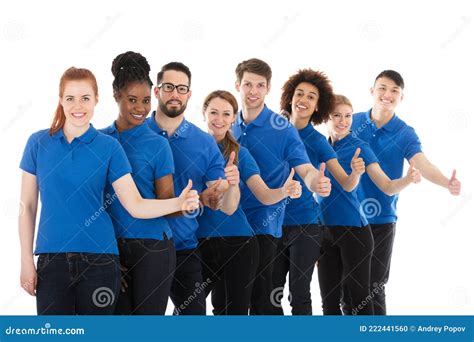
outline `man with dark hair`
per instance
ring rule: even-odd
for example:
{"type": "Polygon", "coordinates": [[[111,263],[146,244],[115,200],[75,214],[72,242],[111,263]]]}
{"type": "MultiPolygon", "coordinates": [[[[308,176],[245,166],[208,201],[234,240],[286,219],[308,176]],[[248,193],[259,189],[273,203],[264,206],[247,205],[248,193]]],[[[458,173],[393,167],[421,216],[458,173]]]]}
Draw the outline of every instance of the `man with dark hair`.
{"type": "MultiPolygon", "coordinates": [[[[147,124],[158,134],[168,139],[172,150],[175,167],[175,173],[173,177],[175,193],[180,193],[185,186],[188,179],[192,179],[194,189],[201,193],[205,187],[216,188],[219,192],[224,193],[221,210],[230,216],[236,210],[240,197],[240,191],[234,189],[227,191],[228,185],[227,181],[223,180],[225,163],[221,153],[214,139],[184,118],[184,113],[191,94],[190,86],[191,80],[191,73],[188,67],[178,62],[172,62],[163,66],[157,77],[158,83],[154,89],[154,93],[158,100],[158,108],[147,120],[147,124]]],[[[170,297],[175,305],[174,313],[182,315],[206,315],[205,288],[210,285],[202,277],[201,259],[197,248],[198,242],[195,234],[198,227],[196,217],[200,211],[192,213],[183,213],[182,217],[168,218],[169,223],[173,233],[176,251],[176,267],[172,284],[170,297]]]]}
{"type": "MultiPolygon", "coordinates": [[[[422,151],[421,143],[414,129],[401,120],[395,113],[396,106],[403,100],[404,80],[398,72],[391,70],[385,70],[378,75],[373,86],[370,91],[374,101],[373,107],[366,112],[354,114],[352,126],[352,134],[369,143],[382,168],[392,180],[402,176],[405,158],[408,162],[413,162],[417,169],[421,171],[422,176],[431,182],[445,188],[453,195],[460,195],[461,183],[457,180],[455,169],[450,178],[444,176],[438,168],[430,162],[422,151]]],[[[390,266],[397,216],[396,207],[399,195],[387,196],[378,188],[365,173],[361,178],[358,190],[358,195],[362,203],[362,210],[377,207],[376,213],[366,213],[371,226],[374,239],[374,250],[371,265],[371,281],[374,309],[374,313],[380,315],[386,315],[385,293],[384,289],[389,277],[390,266]]],[[[345,314],[351,314],[350,301],[347,291],[344,291],[343,306],[345,314]]]]}
{"type": "MultiPolygon", "coordinates": [[[[324,176],[325,165],[321,166],[320,172],[312,166],[296,129],[283,117],[267,108],[264,102],[265,98],[269,91],[272,73],[268,64],[261,60],[255,58],[239,63],[236,69],[236,89],[240,94],[242,106],[233,129],[234,135],[242,146],[246,147],[255,159],[261,171],[261,176],[270,188],[277,188],[282,186],[289,174],[292,167],[310,190],[324,196],[328,196],[331,188],[330,179],[324,176]]],[[[279,304],[282,289],[273,289],[273,262],[276,256],[278,241],[282,235],[282,226],[287,199],[270,206],[266,206],[259,202],[249,189],[244,185],[242,191],[242,207],[250,224],[255,231],[260,251],[256,278],[253,284],[250,314],[275,314],[275,309],[279,304]]]]}

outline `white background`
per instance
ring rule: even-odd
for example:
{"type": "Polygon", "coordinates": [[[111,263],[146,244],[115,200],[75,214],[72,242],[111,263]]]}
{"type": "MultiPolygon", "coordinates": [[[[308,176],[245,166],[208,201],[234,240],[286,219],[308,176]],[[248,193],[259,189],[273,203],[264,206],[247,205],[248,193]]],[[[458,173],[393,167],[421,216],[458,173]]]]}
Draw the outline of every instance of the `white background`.
{"type": "MultiPolygon", "coordinates": [[[[399,214],[390,281],[387,288],[389,314],[474,314],[473,225],[468,216],[473,210],[471,177],[474,173],[472,152],[473,42],[473,12],[467,1],[431,2],[331,1],[288,1],[283,3],[260,1],[80,1],[68,2],[24,1],[1,2],[0,15],[1,120],[0,125],[1,172],[0,185],[0,314],[35,314],[35,300],[20,289],[19,284],[20,256],[17,229],[17,219],[20,178],[19,163],[26,140],[31,133],[49,126],[56,105],[59,79],[63,71],[71,65],[92,69],[99,81],[100,101],[92,124],[99,128],[109,125],[116,116],[117,109],[112,97],[110,64],[116,55],[129,50],[138,51],[147,57],[152,67],[153,81],[160,66],[174,60],[186,63],[193,73],[193,94],[188,107],[187,118],[202,127],[201,103],[206,93],[219,88],[233,90],[235,65],[246,58],[257,57],[270,63],[274,74],[271,91],[266,103],[277,112],[281,87],[286,79],[299,68],[308,67],[325,71],[333,82],[336,91],[347,95],[353,102],[355,111],[365,111],[373,104],[368,90],[376,76],[382,69],[396,69],[406,78],[405,98],[396,113],[418,131],[426,155],[448,176],[455,167],[463,184],[462,196],[454,198],[447,191],[425,181],[404,191],[399,202],[399,214]]],[[[312,284],[314,314],[321,314],[318,283],[316,273],[312,284]]]]}

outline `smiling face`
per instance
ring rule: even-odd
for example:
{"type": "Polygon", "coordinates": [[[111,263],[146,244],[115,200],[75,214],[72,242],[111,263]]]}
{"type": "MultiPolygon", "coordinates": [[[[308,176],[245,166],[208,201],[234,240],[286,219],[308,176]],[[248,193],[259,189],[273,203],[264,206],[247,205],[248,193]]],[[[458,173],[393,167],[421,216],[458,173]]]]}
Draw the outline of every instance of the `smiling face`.
{"type": "Polygon", "coordinates": [[[403,89],[395,83],[392,79],[385,77],[381,77],[377,79],[374,85],[371,89],[371,94],[374,100],[374,106],[377,110],[381,110],[386,111],[393,113],[398,105],[403,99],[403,89]]]}
{"type": "MultiPolygon", "coordinates": [[[[180,94],[175,87],[171,92],[166,92],[164,87],[159,88],[155,87],[154,91],[156,96],[158,100],[159,110],[163,112],[167,116],[171,118],[175,118],[182,114],[185,110],[189,99],[191,95],[191,91],[185,94],[180,94]]],[[[163,73],[163,77],[160,84],[169,83],[175,86],[182,85],[189,86],[189,79],[187,75],[183,72],[174,70],[168,70],[163,73]]]]}
{"type": "Polygon", "coordinates": [[[207,123],[208,131],[210,134],[214,136],[217,141],[221,141],[225,136],[225,135],[230,128],[236,117],[232,105],[227,101],[218,97],[214,97],[209,103],[207,107],[204,112],[204,116],[207,123]]]}
{"type": "Polygon", "coordinates": [[[266,95],[268,94],[270,89],[270,85],[265,77],[254,73],[244,72],[242,78],[240,82],[236,82],[236,90],[240,93],[242,106],[245,106],[246,110],[257,109],[263,107],[266,95]]]}
{"type": "Polygon", "coordinates": [[[98,101],[97,96],[94,91],[91,82],[87,80],[78,80],[76,81],[69,81],[65,83],[63,94],[60,98],[60,104],[62,105],[65,115],[66,121],[66,125],[70,125],[76,128],[83,128],[88,127],[94,113],[94,108],[98,101]]]}
{"type": "Polygon", "coordinates": [[[119,108],[119,116],[118,121],[120,126],[126,129],[134,127],[143,123],[151,109],[151,89],[147,82],[133,82],[126,86],[114,95],[119,108]]]}
{"type": "Polygon", "coordinates": [[[337,104],[335,110],[330,114],[330,118],[327,124],[328,130],[330,135],[335,138],[340,139],[346,136],[350,131],[352,123],[352,111],[353,113],[352,107],[346,104],[337,104]]]}
{"type": "Polygon", "coordinates": [[[319,91],[315,86],[309,83],[304,82],[299,84],[296,88],[292,98],[291,106],[292,110],[292,115],[295,115],[296,119],[305,120],[309,121],[314,112],[318,110],[319,91]]]}

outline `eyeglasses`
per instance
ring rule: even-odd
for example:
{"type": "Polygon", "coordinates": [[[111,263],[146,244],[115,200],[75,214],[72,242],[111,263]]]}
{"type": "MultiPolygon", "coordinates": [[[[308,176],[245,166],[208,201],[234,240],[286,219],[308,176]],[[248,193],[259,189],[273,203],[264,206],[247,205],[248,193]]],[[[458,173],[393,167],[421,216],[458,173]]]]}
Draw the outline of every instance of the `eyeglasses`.
{"type": "Polygon", "coordinates": [[[165,92],[171,93],[176,87],[177,92],[180,94],[187,94],[189,91],[189,86],[185,85],[175,85],[171,83],[160,83],[157,87],[165,92]]]}

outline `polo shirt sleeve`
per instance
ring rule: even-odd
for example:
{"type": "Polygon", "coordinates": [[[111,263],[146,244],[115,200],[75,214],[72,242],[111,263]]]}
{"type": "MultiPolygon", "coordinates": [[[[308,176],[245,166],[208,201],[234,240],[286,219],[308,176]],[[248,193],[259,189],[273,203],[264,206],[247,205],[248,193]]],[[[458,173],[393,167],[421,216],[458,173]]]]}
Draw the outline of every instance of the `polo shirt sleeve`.
{"type": "Polygon", "coordinates": [[[420,140],[415,131],[412,127],[406,127],[404,136],[405,148],[404,153],[404,157],[408,160],[409,160],[416,154],[420,152],[422,152],[422,148],[420,140]]]}
{"type": "Polygon", "coordinates": [[[172,151],[168,141],[164,138],[159,137],[159,139],[157,142],[158,147],[155,155],[153,161],[153,168],[154,176],[155,180],[159,179],[164,176],[174,173],[174,163],[172,151]]]}
{"type": "MultiPolygon", "coordinates": [[[[357,146],[361,148],[360,156],[364,161],[366,166],[367,166],[373,163],[379,163],[378,159],[370,147],[368,143],[364,142],[361,141],[361,145],[357,146]]],[[[354,152],[355,154],[355,150],[354,148],[354,152]]]]}
{"type": "Polygon", "coordinates": [[[20,169],[31,174],[36,176],[37,168],[37,164],[38,140],[38,134],[35,133],[30,136],[25,147],[22,158],[20,164],[20,169]]]}
{"type": "Polygon", "coordinates": [[[211,137],[212,141],[209,141],[209,145],[208,152],[209,150],[208,159],[208,164],[206,172],[204,176],[204,182],[214,181],[220,179],[218,178],[224,179],[224,172],[225,162],[220,150],[219,149],[217,144],[211,137]]]}
{"type": "Polygon", "coordinates": [[[329,143],[325,138],[322,138],[318,143],[318,148],[319,154],[318,159],[322,162],[326,162],[332,159],[333,159],[337,158],[337,154],[329,143]]]}
{"type": "Polygon", "coordinates": [[[290,125],[287,130],[286,138],[284,142],[283,151],[283,155],[284,159],[289,163],[290,168],[296,167],[303,164],[310,163],[310,161],[303,143],[300,138],[296,129],[291,125],[290,125]]]}
{"type": "Polygon", "coordinates": [[[114,138],[110,138],[110,144],[112,145],[110,158],[108,168],[107,177],[108,183],[112,184],[117,180],[127,174],[132,173],[132,169],[124,150],[118,141],[114,138]]]}
{"type": "Polygon", "coordinates": [[[240,147],[238,165],[241,179],[245,182],[254,175],[260,175],[260,170],[255,160],[248,150],[244,147],[240,147]]]}

